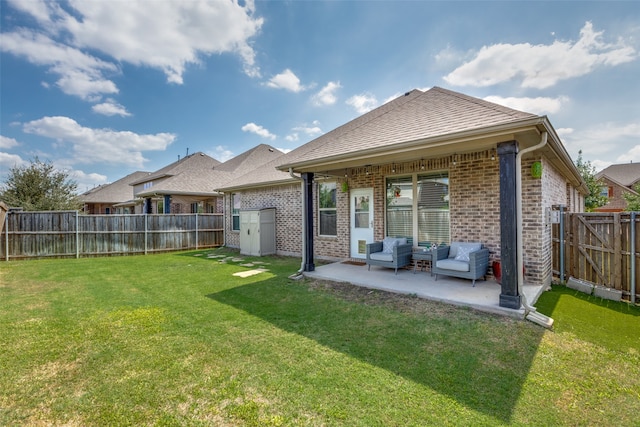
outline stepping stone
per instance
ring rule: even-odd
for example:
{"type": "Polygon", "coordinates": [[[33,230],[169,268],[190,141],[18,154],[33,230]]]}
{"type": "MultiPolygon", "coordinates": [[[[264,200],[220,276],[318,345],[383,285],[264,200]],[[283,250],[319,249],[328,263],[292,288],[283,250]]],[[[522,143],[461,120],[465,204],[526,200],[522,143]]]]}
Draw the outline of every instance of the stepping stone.
{"type": "Polygon", "coordinates": [[[244,278],[252,276],[268,271],[269,270],[265,269],[259,268],[260,269],[249,270],[247,271],[234,273],[233,276],[244,278]]]}

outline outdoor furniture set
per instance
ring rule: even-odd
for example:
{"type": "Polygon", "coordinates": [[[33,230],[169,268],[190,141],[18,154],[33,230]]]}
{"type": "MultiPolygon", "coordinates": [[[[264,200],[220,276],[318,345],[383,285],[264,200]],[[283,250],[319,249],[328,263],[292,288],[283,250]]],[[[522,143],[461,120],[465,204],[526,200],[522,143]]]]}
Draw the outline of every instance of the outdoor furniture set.
{"type": "Polygon", "coordinates": [[[435,281],[441,275],[468,279],[472,280],[472,286],[475,286],[475,281],[486,276],[489,264],[489,250],[483,247],[482,243],[476,242],[453,242],[449,245],[443,245],[431,248],[422,248],[414,253],[412,244],[407,242],[406,238],[399,238],[387,237],[383,241],[367,244],[366,255],[366,261],[369,271],[371,265],[394,268],[396,275],[398,269],[408,265],[414,260],[414,274],[418,262],[429,262],[431,266],[431,275],[435,275],[435,281]]]}

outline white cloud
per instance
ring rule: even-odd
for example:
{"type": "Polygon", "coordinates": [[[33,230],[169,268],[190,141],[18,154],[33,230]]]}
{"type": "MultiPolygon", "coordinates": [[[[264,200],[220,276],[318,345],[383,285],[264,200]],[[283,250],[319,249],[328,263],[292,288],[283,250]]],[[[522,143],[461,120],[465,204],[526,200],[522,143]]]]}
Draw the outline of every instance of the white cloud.
{"type": "Polygon", "coordinates": [[[0,149],[4,149],[11,148],[15,147],[19,145],[18,141],[13,138],[6,137],[2,135],[0,135],[0,149]]]}
{"type": "Polygon", "coordinates": [[[340,82],[330,82],[321,89],[321,90],[312,97],[313,104],[318,106],[331,105],[335,104],[337,100],[337,96],[335,94],[336,91],[342,87],[340,82]]]}
{"type": "Polygon", "coordinates": [[[542,115],[559,111],[563,104],[566,104],[569,100],[569,98],[562,96],[556,98],[542,97],[531,98],[527,97],[511,97],[489,96],[484,98],[484,100],[518,110],[535,114],[542,115]]]}
{"type": "Polygon", "coordinates": [[[284,89],[296,93],[300,92],[306,89],[303,85],[300,84],[300,79],[289,69],[285,69],[283,72],[272,77],[266,84],[269,88],[270,87],[278,89],[284,89]]]}
{"type": "Polygon", "coordinates": [[[637,56],[636,49],[620,40],[613,44],[602,41],[604,31],[594,31],[592,22],[586,22],[581,30],[579,41],[556,41],[549,45],[532,45],[528,43],[508,44],[503,43],[482,47],[475,57],[457,68],[443,79],[450,84],[458,86],[490,86],[507,81],[519,79],[521,87],[542,89],[553,86],[560,81],[585,75],[599,67],[614,66],[635,60],[637,56]]]}
{"type": "Polygon", "coordinates": [[[621,163],[625,163],[632,162],[636,163],[640,162],[640,144],[634,146],[629,150],[616,158],[617,162],[621,163]]]}
{"type": "MultiPolygon", "coordinates": [[[[37,65],[49,67],[51,73],[58,76],[56,84],[64,93],[89,100],[98,95],[105,94],[113,94],[118,92],[116,84],[104,77],[104,73],[118,73],[118,67],[112,63],[106,62],[85,53],[78,49],[59,43],[44,35],[28,30],[20,30],[12,33],[3,33],[0,47],[3,51],[24,57],[30,62],[37,65]]],[[[48,83],[44,82],[44,87],[49,87],[48,83]]]]}
{"type": "Polygon", "coordinates": [[[216,146],[214,152],[210,154],[211,156],[221,162],[224,162],[234,157],[235,157],[233,152],[222,146],[216,146]]]}
{"type": "Polygon", "coordinates": [[[77,183],[77,188],[80,193],[84,192],[99,185],[106,184],[108,180],[107,176],[101,174],[95,173],[86,173],[81,170],[70,170],[67,175],[77,183]]]}
{"type": "Polygon", "coordinates": [[[41,24],[37,31],[21,30],[4,33],[1,48],[5,51],[25,58],[34,64],[47,66],[51,72],[59,77],[57,84],[65,93],[94,100],[97,95],[117,93],[117,88],[107,75],[120,72],[115,63],[124,62],[139,66],[156,68],[165,73],[169,82],[179,84],[183,83],[183,73],[188,65],[200,63],[202,56],[225,53],[235,53],[242,59],[245,73],[252,77],[260,77],[260,72],[255,63],[255,53],[249,41],[259,32],[264,19],[254,17],[254,1],[248,0],[242,4],[236,1],[192,1],[170,0],[157,1],[131,0],[118,3],[116,8],[110,1],[92,1],[72,0],[66,3],[11,0],[12,7],[33,17],[41,24]],[[100,60],[88,52],[100,52],[110,59],[100,60]]]}
{"type": "Polygon", "coordinates": [[[0,165],[2,170],[8,172],[8,170],[14,167],[19,167],[27,164],[28,162],[23,159],[18,155],[2,152],[0,152],[0,165]]]}
{"type": "Polygon", "coordinates": [[[293,132],[285,137],[285,139],[291,142],[297,142],[300,138],[300,133],[303,133],[309,137],[313,137],[322,133],[321,128],[317,125],[319,125],[319,121],[313,121],[311,126],[305,125],[299,126],[292,128],[293,132]]]}
{"type": "Polygon", "coordinates": [[[593,124],[578,131],[571,129],[558,129],[557,131],[570,154],[575,160],[579,151],[582,151],[584,159],[590,161],[599,170],[613,163],[601,159],[609,158],[619,163],[640,162],[640,146],[638,142],[640,138],[640,123],[630,123],[624,124],[609,122],[607,123],[593,124]]]}
{"type": "Polygon", "coordinates": [[[263,127],[254,123],[250,122],[242,126],[241,130],[245,132],[253,133],[260,136],[260,137],[269,139],[274,140],[276,136],[263,127]]]}
{"type": "Polygon", "coordinates": [[[169,133],[145,134],[138,134],[128,131],[116,131],[109,129],[95,129],[83,127],[71,118],[57,116],[55,117],[46,117],[23,124],[23,132],[33,134],[53,139],[62,144],[71,143],[73,150],[73,162],[82,164],[105,163],[130,166],[138,168],[142,167],[146,159],[141,155],[145,151],[163,151],[176,139],[176,135],[169,133]]]}
{"type": "Polygon", "coordinates": [[[346,103],[354,108],[359,114],[363,114],[373,109],[378,105],[378,102],[374,95],[367,93],[363,93],[365,94],[355,95],[347,99],[346,103]]]}
{"type": "Polygon", "coordinates": [[[382,101],[381,105],[383,105],[389,102],[394,100],[399,97],[403,95],[404,94],[400,92],[396,92],[396,93],[388,97],[382,101]]]}
{"type": "Polygon", "coordinates": [[[117,115],[124,117],[132,116],[130,115],[132,114],[128,112],[125,107],[118,103],[114,99],[108,98],[105,102],[93,106],[92,110],[96,113],[108,116],[112,116],[117,115]]]}
{"type": "Polygon", "coordinates": [[[291,130],[293,130],[297,132],[302,132],[308,135],[312,136],[317,135],[322,133],[321,129],[315,122],[313,126],[301,126],[295,127],[291,130]]]}

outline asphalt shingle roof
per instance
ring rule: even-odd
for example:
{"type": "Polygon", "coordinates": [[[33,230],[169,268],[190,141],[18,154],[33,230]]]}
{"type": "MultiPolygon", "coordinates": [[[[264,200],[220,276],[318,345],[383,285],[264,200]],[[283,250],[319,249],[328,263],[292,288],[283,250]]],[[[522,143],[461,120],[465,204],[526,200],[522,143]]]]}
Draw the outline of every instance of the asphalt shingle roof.
{"type": "Polygon", "coordinates": [[[149,175],[149,172],[139,171],[128,175],[112,183],[99,186],[88,191],[79,196],[84,203],[96,203],[115,204],[133,199],[133,189],[130,184],[144,177],[149,175]]]}
{"type": "Polygon", "coordinates": [[[140,196],[151,194],[191,194],[204,195],[209,194],[214,195],[218,188],[233,180],[237,177],[256,170],[266,162],[270,162],[282,156],[282,152],[266,144],[261,144],[223,163],[200,152],[195,153],[169,165],[139,180],[135,184],[152,181],[155,183],[147,190],[137,193],[140,196]]]}
{"type": "Polygon", "coordinates": [[[281,166],[322,159],[330,157],[388,147],[408,142],[475,129],[513,122],[538,117],[534,114],[523,112],[442,88],[435,87],[427,91],[413,90],[369,112],[364,114],[333,130],[307,143],[250,173],[236,178],[227,188],[249,187],[253,185],[292,181],[289,172],[274,170],[281,166]]]}
{"type": "Polygon", "coordinates": [[[626,187],[633,187],[638,182],[640,182],[640,163],[628,163],[624,164],[616,164],[608,167],[596,174],[596,178],[608,177],[610,179],[626,187]]]}
{"type": "Polygon", "coordinates": [[[328,133],[321,136],[288,154],[283,160],[291,164],[392,146],[398,144],[461,132],[520,121],[526,119],[539,117],[533,114],[520,111],[438,87],[425,91],[414,90],[383,105],[328,133]]]}

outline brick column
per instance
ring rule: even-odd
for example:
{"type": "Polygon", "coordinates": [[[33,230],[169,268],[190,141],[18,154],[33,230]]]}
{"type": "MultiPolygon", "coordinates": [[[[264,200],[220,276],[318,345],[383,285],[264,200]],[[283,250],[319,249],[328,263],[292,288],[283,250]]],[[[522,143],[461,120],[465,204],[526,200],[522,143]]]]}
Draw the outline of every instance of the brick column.
{"type": "Polygon", "coordinates": [[[517,166],[516,156],[519,150],[517,141],[508,141],[498,144],[497,151],[499,158],[500,184],[500,194],[501,268],[502,275],[501,284],[501,293],[499,299],[499,306],[518,310],[521,306],[521,297],[518,292],[517,255],[518,248],[517,235],[517,198],[516,171],[517,166]]]}

